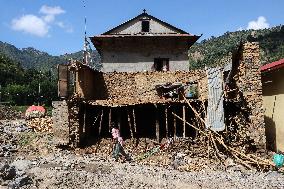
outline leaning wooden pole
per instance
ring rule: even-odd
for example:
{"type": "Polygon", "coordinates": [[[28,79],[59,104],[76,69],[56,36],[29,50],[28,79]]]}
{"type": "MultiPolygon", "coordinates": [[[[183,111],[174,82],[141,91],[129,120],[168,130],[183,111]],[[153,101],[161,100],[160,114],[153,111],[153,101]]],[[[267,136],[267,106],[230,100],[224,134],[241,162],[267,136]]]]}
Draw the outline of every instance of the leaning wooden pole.
{"type": "Polygon", "coordinates": [[[185,105],[183,105],[183,136],[185,139],[186,135],[186,112],[185,105]]]}
{"type": "Polygon", "coordinates": [[[176,125],[177,125],[176,122],[176,118],[177,117],[173,116],[173,120],[174,134],[174,139],[176,139],[177,130],[176,125]]]}

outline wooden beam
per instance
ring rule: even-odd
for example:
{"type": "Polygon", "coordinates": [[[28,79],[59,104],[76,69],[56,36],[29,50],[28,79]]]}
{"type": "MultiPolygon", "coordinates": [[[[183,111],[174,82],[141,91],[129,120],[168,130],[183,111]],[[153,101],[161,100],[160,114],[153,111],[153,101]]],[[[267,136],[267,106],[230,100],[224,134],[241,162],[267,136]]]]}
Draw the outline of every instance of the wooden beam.
{"type": "Polygon", "coordinates": [[[118,128],[120,131],[121,133],[121,113],[122,107],[119,107],[117,112],[117,116],[118,128]]]}
{"type": "Polygon", "coordinates": [[[112,114],[111,116],[112,112],[111,108],[109,108],[109,132],[111,132],[111,124],[112,120],[111,118],[112,114]]]}
{"type": "Polygon", "coordinates": [[[99,136],[101,136],[102,125],[103,119],[103,109],[102,109],[100,121],[99,130],[99,136]]]}
{"type": "Polygon", "coordinates": [[[136,118],[135,111],[135,107],[133,107],[133,113],[132,111],[133,115],[133,123],[135,134],[136,135],[137,135],[137,131],[136,118]]]}
{"type": "Polygon", "coordinates": [[[133,138],[133,129],[131,121],[129,109],[127,109],[127,111],[128,123],[129,127],[132,140],[133,138]]]}
{"type": "Polygon", "coordinates": [[[156,137],[158,144],[160,141],[160,132],[159,129],[160,131],[159,125],[160,127],[159,122],[159,113],[158,115],[159,111],[157,110],[159,110],[157,105],[155,105],[156,109],[155,110],[156,112],[155,113],[156,127],[156,137]]]}

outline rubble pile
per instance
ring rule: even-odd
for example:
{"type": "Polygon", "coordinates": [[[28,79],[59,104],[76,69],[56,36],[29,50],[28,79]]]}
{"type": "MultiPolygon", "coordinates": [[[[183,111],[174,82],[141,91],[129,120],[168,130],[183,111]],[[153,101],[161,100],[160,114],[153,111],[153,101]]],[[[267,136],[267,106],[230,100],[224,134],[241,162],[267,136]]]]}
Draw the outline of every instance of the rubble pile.
{"type": "Polygon", "coordinates": [[[47,117],[37,118],[33,118],[29,120],[27,120],[27,125],[28,127],[33,129],[36,132],[44,132],[51,133],[52,131],[53,124],[52,119],[52,117],[46,116],[47,117]]]}
{"type": "Polygon", "coordinates": [[[153,103],[164,103],[168,101],[157,95],[156,86],[167,83],[180,83],[185,86],[189,82],[198,81],[199,98],[203,99],[207,98],[206,94],[207,86],[207,80],[205,71],[201,70],[194,70],[196,71],[183,72],[185,71],[165,72],[154,72],[120,73],[95,73],[94,77],[97,79],[96,84],[100,90],[94,91],[94,97],[95,101],[90,103],[94,105],[113,106],[117,106],[138,104],[153,103]]]}
{"type": "Polygon", "coordinates": [[[6,120],[2,120],[1,122],[0,120],[0,157],[10,157],[16,153],[18,152],[19,147],[18,143],[19,137],[19,133],[28,132],[31,130],[26,126],[25,121],[26,120],[16,120],[10,121],[6,120]]]}
{"type": "Polygon", "coordinates": [[[23,118],[23,114],[20,112],[16,111],[10,106],[4,106],[0,105],[0,120],[4,120],[17,119],[21,119],[23,118]]]}

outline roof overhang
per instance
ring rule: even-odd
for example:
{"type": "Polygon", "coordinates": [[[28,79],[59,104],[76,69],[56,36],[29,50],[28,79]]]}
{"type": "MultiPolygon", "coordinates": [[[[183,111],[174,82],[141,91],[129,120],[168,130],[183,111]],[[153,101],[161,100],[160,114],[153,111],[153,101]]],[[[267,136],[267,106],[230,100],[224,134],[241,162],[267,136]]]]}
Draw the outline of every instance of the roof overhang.
{"type": "Polygon", "coordinates": [[[157,34],[153,35],[153,34],[144,35],[140,34],[141,35],[101,35],[90,37],[91,40],[97,50],[100,50],[102,43],[111,39],[113,40],[120,39],[143,39],[165,39],[163,40],[172,39],[179,39],[187,41],[189,47],[193,45],[201,36],[192,35],[188,34],[157,34]]]}
{"type": "Polygon", "coordinates": [[[283,67],[284,67],[284,59],[280,59],[280,60],[267,64],[261,67],[261,71],[262,73],[267,72],[274,70],[279,69],[283,67]]]}

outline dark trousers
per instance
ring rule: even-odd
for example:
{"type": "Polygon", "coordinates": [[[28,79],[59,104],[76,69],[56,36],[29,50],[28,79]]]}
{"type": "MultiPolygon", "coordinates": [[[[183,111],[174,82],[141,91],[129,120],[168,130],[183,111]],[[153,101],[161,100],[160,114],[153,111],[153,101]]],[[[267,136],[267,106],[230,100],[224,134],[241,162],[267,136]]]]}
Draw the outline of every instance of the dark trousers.
{"type": "Polygon", "coordinates": [[[125,152],[121,144],[117,141],[114,146],[112,156],[113,158],[118,159],[119,154],[123,155],[126,159],[127,160],[131,159],[130,158],[125,152]]]}

